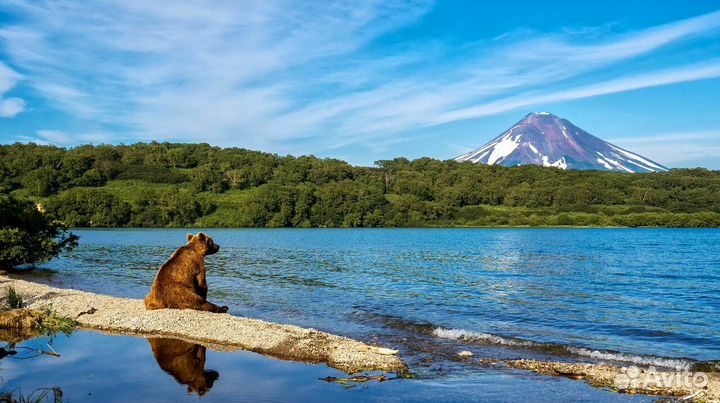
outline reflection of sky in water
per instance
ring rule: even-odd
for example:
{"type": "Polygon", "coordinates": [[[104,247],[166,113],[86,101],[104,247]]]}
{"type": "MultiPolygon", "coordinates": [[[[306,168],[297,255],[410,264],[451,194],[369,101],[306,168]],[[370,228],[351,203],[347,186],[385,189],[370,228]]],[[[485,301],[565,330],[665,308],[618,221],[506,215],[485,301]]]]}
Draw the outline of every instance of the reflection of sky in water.
{"type": "MultiPolygon", "coordinates": [[[[391,327],[377,317],[392,317],[411,324],[424,324],[523,338],[536,341],[577,344],[591,348],[701,359],[720,359],[720,345],[716,342],[720,327],[720,230],[648,229],[329,229],[212,229],[207,231],[221,247],[220,252],[207,258],[210,300],[231,306],[231,313],[314,327],[359,338],[397,343],[408,337],[406,328],[391,327]]],[[[73,253],[44,265],[55,274],[39,270],[29,276],[56,285],[138,298],[145,296],[157,269],[184,239],[187,230],[162,229],[148,230],[121,230],[79,231],[81,246],[73,253]]]]}
{"type": "MultiPolygon", "coordinates": [[[[328,376],[342,377],[343,373],[323,365],[311,365],[268,358],[249,352],[218,352],[207,349],[204,369],[218,371],[219,377],[203,397],[187,393],[187,385],[178,383],[174,377],[160,368],[146,339],[126,336],[111,336],[85,331],[77,331],[70,338],[58,337],[52,345],[62,357],[43,356],[30,360],[0,360],[3,390],[18,390],[26,396],[37,388],[59,386],[63,392],[63,402],[154,402],[158,401],[203,402],[250,401],[267,402],[307,402],[330,401],[365,402],[453,402],[457,401],[536,402],[574,401],[615,402],[648,402],[653,399],[643,396],[621,395],[593,388],[584,383],[561,378],[539,376],[522,371],[472,368],[462,373],[446,373],[442,376],[361,384],[351,388],[318,380],[328,376]]],[[[40,338],[26,343],[39,347],[44,345],[46,338],[40,338]]]]}

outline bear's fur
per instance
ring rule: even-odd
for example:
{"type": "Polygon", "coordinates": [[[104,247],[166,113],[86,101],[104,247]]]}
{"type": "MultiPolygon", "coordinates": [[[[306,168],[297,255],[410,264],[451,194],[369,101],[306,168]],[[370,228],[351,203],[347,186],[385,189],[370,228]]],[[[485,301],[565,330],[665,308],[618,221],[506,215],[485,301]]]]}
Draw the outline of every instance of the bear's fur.
{"type": "Polygon", "coordinates": [[[201,232],[194,236],[190,234],[186,235],[189,243],[177,249],[167,262],[161,266],[156,276],[150,292],[145,299],[146,308],[150,310],[167,308],[176,309],[191,309],[222,313],[228,310],[227,306],[220,307],[207,301],[207,295],[206,270],[204,262],[204,256],[218,252],[219,248],[210,237],[201,232]]]}
{"type": "Polygon", "coordinates": [[[170,374],[180,383],[188,386],[188,393],[197,393],[200,397],[207,393],[212,387],[214,383],[219,377],[219,372],[212,370],[205,370],[206,347],[186,342],[181,340],[164,338],[151,338],[148,339],[158,365],[165,371],[170,374]]]}

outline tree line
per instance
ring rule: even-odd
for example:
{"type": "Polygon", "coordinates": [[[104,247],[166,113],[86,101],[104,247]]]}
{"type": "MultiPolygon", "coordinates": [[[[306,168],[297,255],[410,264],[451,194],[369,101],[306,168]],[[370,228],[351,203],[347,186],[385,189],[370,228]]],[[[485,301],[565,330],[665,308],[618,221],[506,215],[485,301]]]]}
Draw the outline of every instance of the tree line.
{"type": "Polygon", "coordinates": [[[74,227],[175,227],[198,226],[247,227],[365,227],[543,225],[703,227],[720,227],[720,172],[704,169],[676,169],[662,173],[638,174],[598,171],[563,170],[536,166],[503,167],[423,158],[412,160],[401,158],[377,161],[374,167],[353,166],[341,160],[303,156],[285,156],[237,148],[223,148],[202,144],[153,143],[126,145],[85,145],[71,148],[19,143],[0,146],[0,192],[16,199],[40,203],[48,215],[74,227]]]}

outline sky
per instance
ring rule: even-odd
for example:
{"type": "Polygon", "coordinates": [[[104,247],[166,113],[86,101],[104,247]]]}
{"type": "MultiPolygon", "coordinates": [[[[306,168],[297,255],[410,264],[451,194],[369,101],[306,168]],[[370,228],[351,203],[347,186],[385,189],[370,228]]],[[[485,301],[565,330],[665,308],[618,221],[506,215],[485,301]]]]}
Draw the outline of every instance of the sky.
{"type": "Polygon", "coordinates": [[[90,143],[128,144],[140,141],[200,142],[286,154],[339,158],[360,166],[395,157],[449,159],[483,145],[532,111],[548,111],[567,119],[594,135],[668,166],[720,168],[720,1],[482,1],[368,0],[360,2],[247,0],[239,1],[30,1],[0,0],[0,143],[31,142],[69,146],[90,143]]]}

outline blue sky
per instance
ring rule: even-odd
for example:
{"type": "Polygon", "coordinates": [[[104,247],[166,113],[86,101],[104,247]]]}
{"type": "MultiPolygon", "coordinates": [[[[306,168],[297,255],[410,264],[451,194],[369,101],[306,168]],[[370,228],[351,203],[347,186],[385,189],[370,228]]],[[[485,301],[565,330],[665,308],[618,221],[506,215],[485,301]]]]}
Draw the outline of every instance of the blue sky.
{"type": "Polygon", "coordinates": [[[296,1],[158,2],[139,0],[85,2],[0,0],[0,142],[31,141],[68,146],[86,143],[130,143],[140,141],[206,142],[222,146],[236,146],[285,154],[307,154],[340,158],[361,166],[395,156],[451,158],[487,142],[531,111],[549,111],[600,137],[671,167],[698,166],[720,169],[720,1],[568,1],[544,2],[424,1],[302,2],[296,1]]]}

